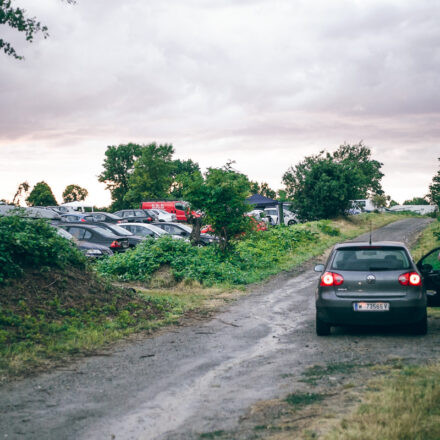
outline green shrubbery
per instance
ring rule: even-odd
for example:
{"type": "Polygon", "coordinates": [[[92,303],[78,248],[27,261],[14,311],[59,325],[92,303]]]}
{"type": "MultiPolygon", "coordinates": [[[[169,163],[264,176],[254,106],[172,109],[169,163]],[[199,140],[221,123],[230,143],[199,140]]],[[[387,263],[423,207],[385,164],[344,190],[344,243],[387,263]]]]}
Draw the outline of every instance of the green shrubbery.
{"type": "Polygon", "coordinates": [[[55,229],[45,219],[40,219],[34,220],[17,216],[7,216],[0,218],[0,235],[2,238],[0,242],[0,283],[9,278],[15,278],[21,275],[25,269],[30,268],[56,267],[61,268],[71,265],[82,268],[85,264],[85,259],[79,250],[71,243],[57,234],[55,229]]]}
{"type": "Polygon", "coordinates": [[[211,285],[221,283],[236,284],[246,284],[260,280],[268,271],[272,271],[291,256],[291,252],[299,247],[316,241],[317,234],[308,229],[291,227],[287,228],[283,227],[272,229],[263,233],[255,232],[240,241],[235,241],[231,250],[227,252],[221,252],[218,246],[194,247],[187,242],[166,237],[156,240],[147,240],[133,250],[97,262],[97,270],[103,274],[117,277],[123,280],[134,280],[149,281],[153,273],[163,266],[169,266],[176,281],[189,280],[197,281],[205,285],[211,285]]]}
{"type": "Polygon", "coordinates": [[[330,220],[320,220],[317,224],[318,227],[321,231],[323,233],[330,236],[339,236],[340,234],[340,230],[332,225],[330,220]]]}

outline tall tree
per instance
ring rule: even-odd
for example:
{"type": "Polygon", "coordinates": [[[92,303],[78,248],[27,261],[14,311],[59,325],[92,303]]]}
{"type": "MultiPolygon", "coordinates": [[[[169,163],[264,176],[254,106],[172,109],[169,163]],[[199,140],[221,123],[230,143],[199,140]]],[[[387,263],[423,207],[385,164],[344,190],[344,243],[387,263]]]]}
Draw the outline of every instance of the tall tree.
{"type": "MultiPolygon", "coordinates": [[[[436,175],[435,174],[429,187],[429,192],[428,197],[431,203],[439,206],[440,209],[440,170],[439,170],[436,175]]],[[[437,159],[440,161],[440,158],[437,159]]]]}
{"type": "Polygon", "coordinates": [[[27,197],[30,187],[29,183],[26,181],[19,184],[19,185],[12,201],[12,204],[19,205],[20,205],[21,201],[27,197]]]}
{"type": "Polygon", "coordinates": [[[142,200],[167,198],[169,190],[173,181],[173,177],[174,165],[172,159],[174,148],[169,144],[159,145],[153,143],[142,148],[142,155],[135,161],[133,171],[129,177],[128,190],[124,197],[124,201],[128,203],[132,206],[137,206],[142,200]]]}
{"type": "Polygon", "coordinates": [[[178,200],[183,199],[183,186],[186,179],[194,174],[201,174],[199,164],[191,160],[192,159],[184,160],[177,159],[173,161],[173,182],[171,183],[170,194],[171,198],[178,200]]]}
{"type": "Polygon", "coordinates": [[[124,199],[129,189],[129,180],[130,176],[133,171],[135,161],[141,156],[144,146],[136,144],[130,143],[128,144],[122,144],[118,146],[108,146],[104,156],[106,156],[103,165],[104,171],[98,176],[98,180],[106,184],[106,189],[110,190],[112,201],[112,210],[119,210],[130,206],[124,199]]]}
{"type": "Polygon", "coordinates": [[[49,185],[46,182],[42,181],[36,184],[33,188],[26,200],[28,206],[53,206],[58,204],[49,185]]]}
{"type": "MultiPolygon", "coordinates": [[[[28,17],[25,9],[18,7],[13,7],[11,0],[0,0],[0,24],[8,25],[19,32],[23,32],[27,41],[31,43],[33,41],[35,34],[41,34],[46,39],[49,35],[47,26],[41,24],[35,17],[31,18],[28,17]]],[[[0,50],[4,50],[4,53],[16,59],[22,60],[25,57],[18,55],[12,44],[0,38],[0,50]]],[[[75,0],[65,0],[69,3],[75,3],[75,0]]]]}
{"type": "Polygon", "coordinates": [[[231,164],[229,163],[222,168],[209,168],[204,177],[196,174],[184,187],[184,193],[185,199],[191,204],[191,209],[204,211],[205,221],[210,224],[215,234],[221,238],[220,245],[222,249],[226,249],[231,239],[237,235],[245,231],[249,226],[249,218],[243,215],[250,210],[250,205],[246,204],[245,200],[249,193],[250,187],[250,182],[246,176],[231,169],[231,164]]]}
{"type": "Polygon", "coordinates": [[[260,185],[259,183],[255,181],[251,181],[250,184],[250,193],[253,194],[259,194],[266,197],[273,199],[275,199],[277,194],[274,190],[270,188],[268,183],[264,182],[263,181],[260,185]]]}
{"type": "Polygon", "coordinates": [[[361,143],[352,146],[344,144],[333,154],[322,151],[317,155],[309,156],[294,167],[290,167],[283,176],[283,181],[285,185],[288,198],[293,201],[294,208],[302,219],[315,219],[330,218],[342,215],[351,207],[351,200],[362,199],[375,194],[383,195],[380,181],[383,175],[380,170],[382,163],[371,159],[371,150],[361,143]]]}
{"type": "Polygon", "coordinates": [[[412,199],[406,200],[403,203],[403,205],[427,205],[430,203],[423,197],[413,197],[412,199]]]}
{"type": "Polygon", "coordinates": [[[78,185],[72,184],[67,186],[66,186],[65,190],[64,190],[62,195],[64,203],[68,203],[76,201],[81,201],[85,200],[88,195],[88,190],[78,185]]]}

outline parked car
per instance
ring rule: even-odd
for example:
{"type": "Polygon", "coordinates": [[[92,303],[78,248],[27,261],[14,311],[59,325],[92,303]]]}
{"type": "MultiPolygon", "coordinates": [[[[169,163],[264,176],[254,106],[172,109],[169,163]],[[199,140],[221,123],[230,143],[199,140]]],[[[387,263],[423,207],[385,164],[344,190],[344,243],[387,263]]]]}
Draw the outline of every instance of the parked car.
{"type": "MultiPolygon", "coordinates": [[[[265,208],[264,211],[266,215],[269,220],[269,224],[274,225],[278,225],[279,223],[279,215],[278,208],[274,207],[276,208],[265,208]]],[[[298,223],[298,219],[296,215],[290,211],[286,209],[283,209],[284,223],[286,225],[292,225],[298,223]]]]}
{"type": "Polygon", "coordinates": [[[122,219],[126,223],[151,223],[158,220],[158,217],[151,210],[143,209],[130,209],[128,210],[121,210],[114,213],[114,214],[122,219]]]}
{"type": "Polygon", "coordinates": [[[417,266],[423,277],[423,283],[427,292],[427,300],[428,306],[440,306],[440,246],[432,250],[421,258],[417,263],[417,266]]]}
{"type": "MultiPolygon", "coordinates": [[[[189,212],[189,206],[187,202],[179,201],[150,201],[146,202],[142,202],[140,206],[141,209],[149,209],[147,210],[156,209],[160,209],[172,214],[176,214],[176,220],[186,222],[187,220],[187,215],[189,212]]],[[[197,217],[201,215],[193,211],[192,210],[191,214],[197,217]]]]}
{"type": "Polygon", "coordinates": [[[58,234],[63,237],[75,243],[76,246],[84,253],[86,257],[91,258],[99,258],[105,256],[109,256],[113,255],[112,250],[107,246],[89,242],[81,240],[81,241],[78,240],[72,235],[61,227],[56,228],[58,234]]]}
{"type": "Polygon", "coordinates": [[[56,212],[61,215],[63,214],[67,214],[71,212],[75,212],[71,207],[67,206],[47,206],[44,208],[52,210],[56,212]]]}
{"type": "Polygon", "coordinates": [[[61,215],[61,220],[65,222],[72,222],[95,223],[104,223],[116,224],[121,222],[121,218],[113,214],[109,213],[100,212],[86,213],[82,213],[70,213],[61,215]]]}
{"type": "Polygon", "coordinates": [[[245,214],[248,216],[252,217],[258,221],[262,221],[266,223],[269,223],[269,219],[267,215],[264,210],[259,209],[255,209],[245,214]]]}
{"type": "Polygon", "coordinates": [[[129,247],[129,242],[127,238],[122,238],[109,231],[98,226],[97,225],[81,223],[60,223],[60,226],[80,241],[86,241],[107,246],[114,252],[125,252],[129,247]]]}
{"type": "Polygon", "coordinates": [[[173,214],[161,209],[153,209],[149,211],[152,211],[155,215],[156,213],[157,220],[160,222],[176,222],[177,220],[176,214],[173,214]]]}
{"type": "Polygon", "coordinates": [[[127,238],[129,243],[129,247],[134,247],[138,245],[143,239],[143,237],[134,234],[126,229],[122,227],[118,224],[104,223],[95,223],[96,226],[103,228],[122,238],[127,238]]]}
{"type": "Polygon", "coordinates": [[[416,334],[427,334],[427,316],[426,309],[427,303],[426,290],[422,284],[422,276],[404,244],[399,242],[378,242],[373,244],[365,243],[350,243],[338,244],[333,248],[325,265],[316,265],[315,270],[321,273],[316,292],[316,334],[321,335],[329,335],[332,326],[347,325],[406,325],[416,334]]]}
{"type": "MultiPolygon", "coordinates": [[[[162,229],[168,233],[172,235],[179,236],[185,238],[189,238],[193,229],[189,226],[184,224],[171,222],[161,222],[154,225],[162,229]]],[[[208,245],[214,243],[218,243],[219,239],[212,235],[205,233],[200,235],[199,245],[208,245]]]]}
{"type": "Polygon", "coordinates": [[[120,222],[121,218],[111,213],[103,212],[93,212],[91,213],[85,213],[84,215],[84,219],[88,222],[102,222],[116,224],[120,222]]]}
{"type": "MultiPolygon", "coordinates": [[[[120,226],[123,227],[134,234],[138,235],[138,236],[154,238],[156,239],[170,234],[162,229],[156,225],[152,224],[140,223],[121,223],[120,226]]],[[[171,234],[175,238],[181,239],[184,237],[176,236],[171,234]]]]}
{"type": "Polygon", "coordinates": [[[8,216],[12,215],[17,216],[30,218],[34,219],[43,218],[50,220],[53,222],[57,222],[61,221],[61,216],[57,213],[49,209],[44,208],[40,207],[18,207],[14,205],[8,205],[4,204],[0,206],[0,216],[8,216]]]}
{"type": "Polygon", "coordinates": [[[82,213],[70,213],[68,214],[62,214],[61,217],[61,221],[64,222],[74,223],[81,222],[85,223],[86,221],[84,217],[88,214],[82,213]]]}
{"type": "MultiPolygon", "coordinates": [[[[267,229],[267,225],[264,221],[260,221],[256,220],[253,216],[250,216],[251,225],[251,229],[254,231],[266,231],[267,229]]],[[[206,225],[201,228],[201,234],[215,233],[211,225],[206,225]]]]}

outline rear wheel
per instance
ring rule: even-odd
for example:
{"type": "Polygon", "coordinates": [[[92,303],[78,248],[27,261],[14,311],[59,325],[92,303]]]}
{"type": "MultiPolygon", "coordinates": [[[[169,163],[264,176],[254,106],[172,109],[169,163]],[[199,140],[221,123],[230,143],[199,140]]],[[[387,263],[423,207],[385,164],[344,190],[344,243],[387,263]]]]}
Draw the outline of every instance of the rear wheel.
{"type": "Polygon", "coordinates": [[[416,335],[426,335],[427,333],[427,326],[428,328],[427,321],[427,314],[425,313],[424,317],[418,322],[412,325],[412,333],[416,335]]]}
{"type": "Polygon", "coordinates": [[[316,319],[316,334],[319,336],[325,336],[330,334],[331,332],[331,325],[321,320],[317,314],[316,319]]]}
{"type": "Polygon", "coordinates": [[[288,222],[288,226],[290,226],[296,224],[296,221],[294,220],[289,220],[288,222]]]}

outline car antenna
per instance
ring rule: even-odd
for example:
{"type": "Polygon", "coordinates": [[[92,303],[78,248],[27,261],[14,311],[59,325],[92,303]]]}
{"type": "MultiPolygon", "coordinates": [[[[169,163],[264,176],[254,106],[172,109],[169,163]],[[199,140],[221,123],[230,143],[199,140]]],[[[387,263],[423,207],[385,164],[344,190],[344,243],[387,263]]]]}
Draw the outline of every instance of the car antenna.
{"type": "Polygon", "coordinates": [[[372,221],[370,218],[370,230],[369,243],[370,247],[372,244],[372,221]]]}

